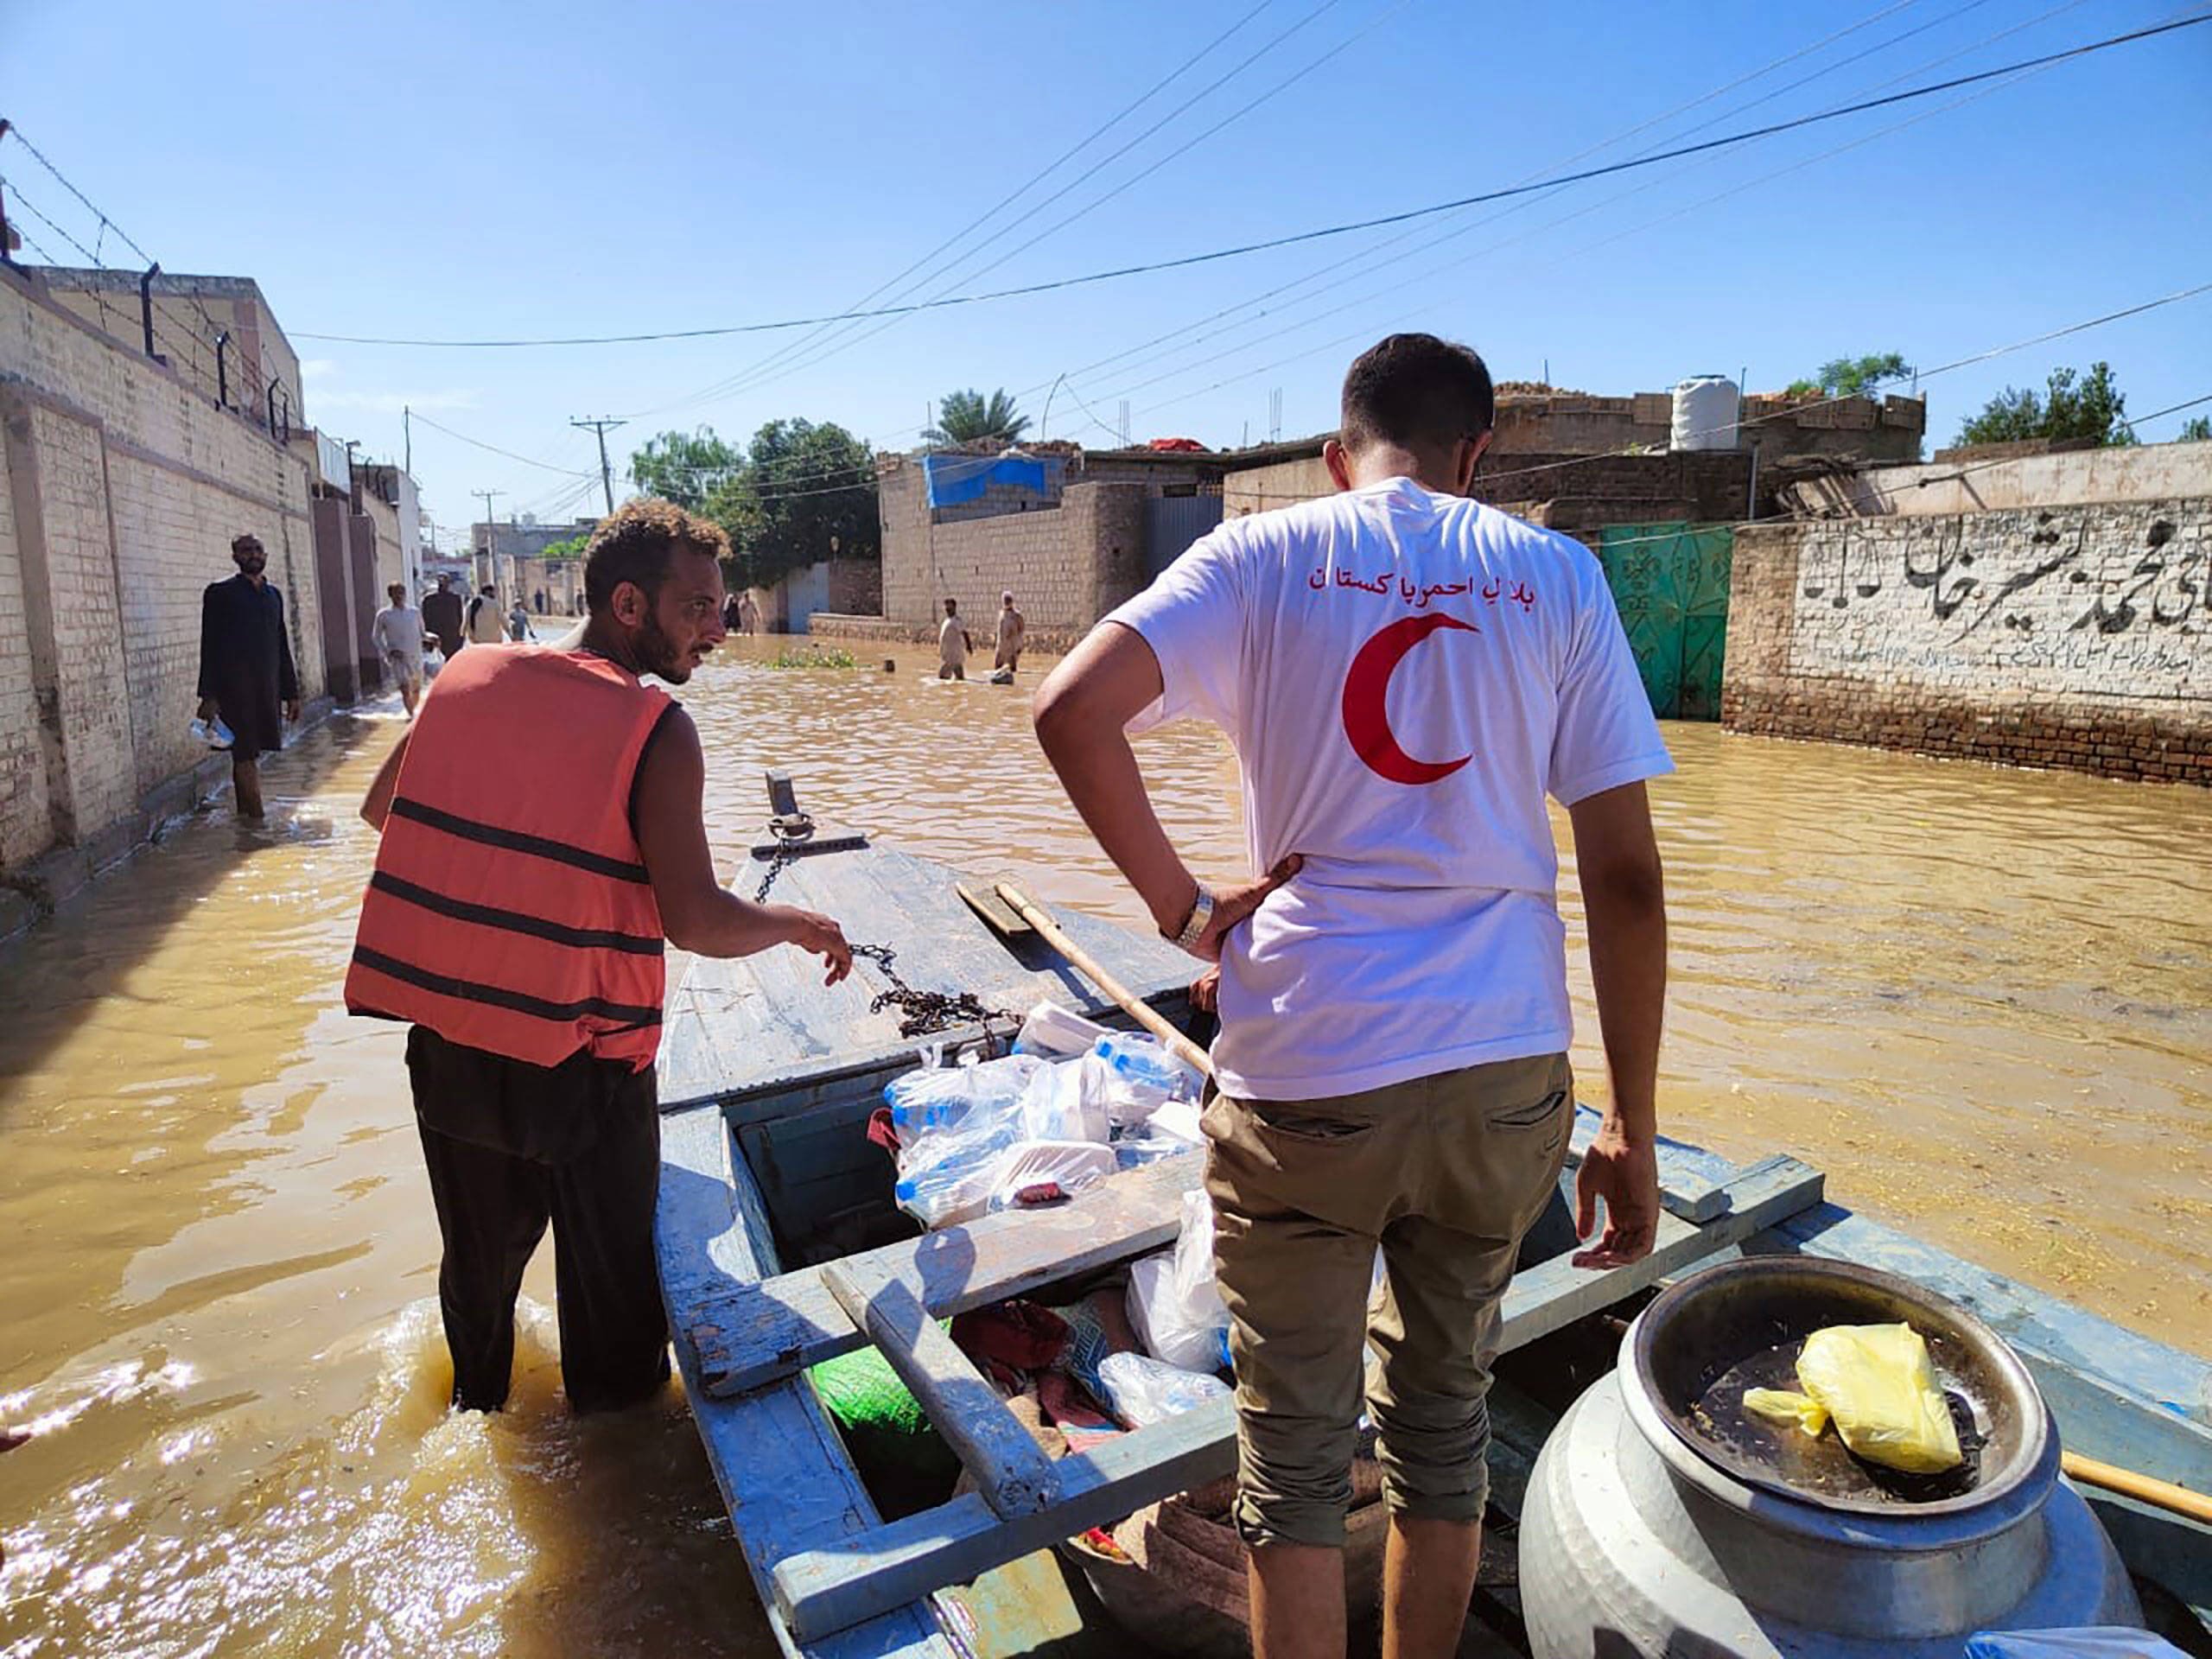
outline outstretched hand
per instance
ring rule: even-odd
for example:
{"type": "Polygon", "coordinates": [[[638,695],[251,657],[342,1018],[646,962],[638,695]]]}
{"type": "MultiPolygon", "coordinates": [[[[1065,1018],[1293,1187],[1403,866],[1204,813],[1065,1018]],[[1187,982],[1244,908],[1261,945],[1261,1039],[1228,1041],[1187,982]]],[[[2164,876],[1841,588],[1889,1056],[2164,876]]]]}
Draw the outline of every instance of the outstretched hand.
{"type": "Polygon", "coordinates": [[[827,967],[823,985],[835,985],[847,977],[852,968],[853,952],[838,924],[830,917],[793,906],[775,906],[786,925],[785,941],[822,958],[827,967]]]}
{"type": "Polygon", "coordinates": [[[1608,1118],[1582,1158],[1576,1181],[1577,1236],[1587,1239],[1595,1229],[1599,1199],[1605,1201],[1605,1229],[1595,1243],[1574,1254],[1573,1267],[1608,1268],[1627,1265],[1649,1255],[1654,1245],[1661,1205],[1654,1145],[1649,1141],[1632,1141],[1608,1118]]]}
{"type": "Polygon", "coordinates": [[[1218,963],[1227,934],[1249,918],[1270,894],[1293,879],[1302,868],[1302,857],[1294,854],[1281,860],[1261,880],[1223,888],[1216,892],[1214,908],[1206,929],[1191,949],[1192,954],[1206,961],[1218,963]]]}

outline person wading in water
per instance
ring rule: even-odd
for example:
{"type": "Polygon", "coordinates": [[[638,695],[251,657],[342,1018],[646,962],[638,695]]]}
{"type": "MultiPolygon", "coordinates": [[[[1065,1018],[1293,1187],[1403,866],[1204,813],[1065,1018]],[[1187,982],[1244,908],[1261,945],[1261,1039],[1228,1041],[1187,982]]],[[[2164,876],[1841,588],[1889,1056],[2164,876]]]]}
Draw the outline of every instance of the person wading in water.
{"type": "Polygon", "coordinates": [[[550,1222],[555,1238],[562,1372],[570,1406],[580,1411],[624,1407],[651,1395],[669,1375],[652,1236],[660,1141],[653,1066],[663,1020],[664,942],[702,956],[736,957],[787,944],[822,957],[832,984],[849,973],[852,953],[836,922],[816,912],[741,899],[717,880],[702,817],[704,766],[699,734],[683,709],[642,675],[680,686],[722,638],[724,532],[664,501],[637,500],[601,523],[585,552],[586,626],[560,645],[462,652],[441,674],[373,783],[361,813],[382,832],[344,993],[349,1012],[410,1021],[406,1062],[443,1250],[438,1286],[458,1407],[498,1410],[510,1390],[515,1300],[526,1264],[550,1222]],[[557,734],[557,758],[532,740],[557,734]]]}
{"type": "Polygon", "coordinates": [[[1039,691],[1036,729],[1074,804],[1171,939],[1220,966],[1215,1065],[1221,1091],[1204,1114],[1219,1283],[1230,1313],[1240,1436],[1236,1526],[1248,1546],[1255,1644],[1262,1659],[1341,1659],[1347,1626],[1342,1554],[1367,1346],[1381,1361],[1368,1395],[1390,1517],[1384,1573],[1382,1651],[1395,1659],[1445,1659],[1458,1645],[1479,1553],[1491,1362],[1518,1243],[1554,1187],[1572,1128],[1571,1021],[1548,795],[1569,810],[1611,1090],[1605,1120],[1578,1175],[1583,1235],[1605,1201],[1606,1232],[1578,1262],[1611,1267],[1648,1253],[1658,1218],[1654,1099],[1667,954],[1662,875],[1643,779],[1672,770],[1599,565],[1582,544],[1465,499],[1493,426],[1492,383],[1473,353],[1424,334],[1390,336],[1354,363],[1343,386],[1342,430],[1323,454],[1339,494],[1224,524],[1093,632],[1039,691]],[[1270,875],[1209,894],[1162,831],[1125,730],[1185,715],[1216,721],[1239,752],[1254,865],[1270,875]],[[1387,1281],[1370,1325],[1369,1288],[1378,1243],[1387,1281]]]}
{"type": "Polygon", "coordinates": [[[258,538],[248,532],[234,538],[231,551],[238,574],[204,589],[198,691],[201,720],[219,716],[232,734],[231,747],[236,807],[240,817],[258,820],[264,816],[257,757],[282,748],[285,722],[300,720],[301,696],[280,591],[265,581],[266,552],[258,538]]]}

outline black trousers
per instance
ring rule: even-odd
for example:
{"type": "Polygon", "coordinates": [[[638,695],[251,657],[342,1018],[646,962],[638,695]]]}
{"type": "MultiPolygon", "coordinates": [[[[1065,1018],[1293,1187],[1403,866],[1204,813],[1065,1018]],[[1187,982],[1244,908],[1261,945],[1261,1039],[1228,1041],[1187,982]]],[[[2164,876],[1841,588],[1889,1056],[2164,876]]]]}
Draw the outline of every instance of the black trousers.
{"type": "Polygon", "coordinates": [[[556,1300],[563,1384],[572,1408],[580,1412],[628,1407],[654,1394],[669,1377],[665,1321],[658,1281],[652,1226],[660,1162],[655,1073],[578,1054],[556,1068],[537,1067],[448,1041],[425,1027],[413,1027],[406,1052],[419,1128],[443,1245],[439,1285],[443,1325],[454,1366],[454,1404],[467,1409],[499,1410],[507,1399],[513,1362],[513,1308],[527,1264],[550,1224],[555,1238],[556,1300]]]}

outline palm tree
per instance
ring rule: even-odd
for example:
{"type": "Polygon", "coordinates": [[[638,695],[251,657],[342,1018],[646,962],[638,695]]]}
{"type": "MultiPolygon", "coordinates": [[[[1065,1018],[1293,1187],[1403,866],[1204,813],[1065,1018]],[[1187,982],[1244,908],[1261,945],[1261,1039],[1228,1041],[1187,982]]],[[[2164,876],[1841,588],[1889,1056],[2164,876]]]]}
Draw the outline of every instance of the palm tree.
{"type": "Polygon", "coordinates": [[[954,445],[982,441],[1011,443],[1018,440],[1030,423],[1027,416],[1017,414],[1012,397],[1001,387],[986,397],[972,388],[947,393],[939,404],[938,424],[924,431],[924,439],[932,444],[954,445]]]}

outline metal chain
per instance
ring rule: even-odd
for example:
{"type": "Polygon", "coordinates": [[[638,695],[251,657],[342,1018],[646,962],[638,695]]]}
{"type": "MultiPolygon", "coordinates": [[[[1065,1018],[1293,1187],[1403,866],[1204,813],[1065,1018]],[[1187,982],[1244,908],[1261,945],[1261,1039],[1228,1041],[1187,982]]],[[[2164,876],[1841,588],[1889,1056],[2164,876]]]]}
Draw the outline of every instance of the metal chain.
{"type": "Polygon", "coordinates": [[[767,867],[755,893],[754,903],[765,903],[771,889],[784,870],[798,860],[801,843],[793,839],[779,842],[775,853],[766,861],[767,867]]]}
{"type": "Polygon", "coordinates": [[[894,969],[896,951],[888,946],[853,944],[853,955],[874,962],[892,986],[876,995],[871,1003],[872,1014],[894,1006],[902,1012],[901,1036],[910,1037],[928,1034],[963,1024],[986,1025],[993,1018],[1014,1022],[1020,1018],[1008,1011],[985,1006],[975,994],[917,990],[907,984],[894,969]]]}
{"type": "MultiPolygon", "coordinates": [[[[930,1034],[964,1024],[985,1025],[993,1019],[1018,1022],[1019,1015],[983,1004],[975,994],[918,990],[909,985],[895,969],[896,952],[892,947],[855,944],[851,946],[854,956],[874,963],[891,987],[875,996],[870,1005],[871,1014],[896,1007],[901,1013],[900,1035],[909,1037],[930,1034]]],[[[753,902],[764,903],[778,878],[799,855],[799,846],[794,841],[779,844],[757,888],[753,902]]]]}

